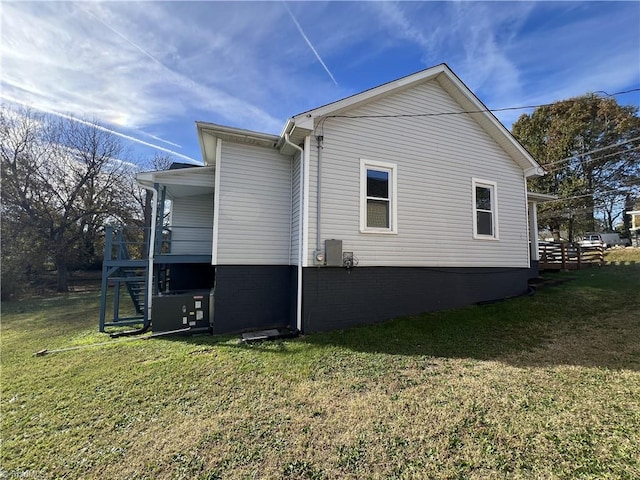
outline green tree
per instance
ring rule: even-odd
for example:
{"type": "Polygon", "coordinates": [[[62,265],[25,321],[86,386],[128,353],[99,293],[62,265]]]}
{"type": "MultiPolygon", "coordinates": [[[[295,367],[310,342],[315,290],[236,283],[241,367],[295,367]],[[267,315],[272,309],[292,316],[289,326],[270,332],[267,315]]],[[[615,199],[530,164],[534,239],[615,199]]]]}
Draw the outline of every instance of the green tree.
{"type": "Polygon", "coordinates": [[[559,195],[559,200],[541,205],[539,212],[540,225],[558,233],[562,229],[567,230],[570,241],[576,233],[595,230],[600,220],[604,229],[613,230],[615,221],[622,217],[626,196],[637,194],[640,183],[640,120],[637,107],[619,105],[615,99],[590,94],[537,108],[531,115],[523,114],[513,126],[512,133],[520,142],[547,171],[547,175],[531,182],[529,189],[559,195]]]}

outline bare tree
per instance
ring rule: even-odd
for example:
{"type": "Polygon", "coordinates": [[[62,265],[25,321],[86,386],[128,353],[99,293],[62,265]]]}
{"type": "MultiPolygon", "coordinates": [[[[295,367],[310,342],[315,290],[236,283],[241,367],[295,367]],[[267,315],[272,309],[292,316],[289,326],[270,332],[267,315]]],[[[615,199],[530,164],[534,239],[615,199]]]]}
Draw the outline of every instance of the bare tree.
{"type": "Polygon", "coordinates": [[[39,252],[56,266],[57,274],[57,290],[67,292],[69,267],[98,259],[96,247],[104,223],[111,220],[123,223],[136,216],[137,207],[130,193],[133,167],[126,159],[128,154],[117,137],[94,122],[78,121],[35,113],[27,109],[12,110],[3,105],[0,115],[3,221],[7,223],[5,230],[28,236],[38,247],[39,252]]]}
{"type": "MultiPolygon", "coordinates": [[[[169,170],[174,161],[171,155],[164,153],[157,153],[145,164],[143,164],[143,168],[154,171],[169,170]]],[[[150,192],[145,189],[140,197],[144,220],[144,225],[148,230],[151,226],[152,196],[150,192]]]]}

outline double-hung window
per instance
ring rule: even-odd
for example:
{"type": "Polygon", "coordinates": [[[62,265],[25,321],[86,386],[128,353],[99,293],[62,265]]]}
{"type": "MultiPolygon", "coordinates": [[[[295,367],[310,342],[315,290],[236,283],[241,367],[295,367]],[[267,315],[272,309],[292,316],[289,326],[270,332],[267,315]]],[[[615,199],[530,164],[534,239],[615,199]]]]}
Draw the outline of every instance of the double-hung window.
{"type": "Polygon", "coordinates": [[[474,238],[479,239],[498,240],[497,202],[497,186],[495,182],[476,179],[472,179],[473,197],[473,207],[474,217],[473,230],[474,238]]]}
{"type": "Polygon", "coordinates": [[[391,163],[372,161],[361,159],[361,173],[360,190],[361,196],[360,231],[364,233],[397,233],[396,170],[396,165],[391,163]]]}

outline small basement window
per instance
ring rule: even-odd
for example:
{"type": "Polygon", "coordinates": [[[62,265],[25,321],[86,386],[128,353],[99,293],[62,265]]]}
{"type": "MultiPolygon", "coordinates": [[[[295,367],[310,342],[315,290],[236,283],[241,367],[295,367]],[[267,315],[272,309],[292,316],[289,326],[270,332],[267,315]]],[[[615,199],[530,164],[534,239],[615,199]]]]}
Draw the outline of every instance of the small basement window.
{"type": "Polygon", "coordinates": [[[360,231],[364,233],[397,233],[396,174],[396,164],[372,161],[361,159],[361,183],[360,187],[361,195],[360,231]]]}
{"type": "Polygon", "coordinates": [[[473,189],[473,211],[474,215],[473,232],[474,239],[498,239],[497,206],[497,186],[495,182],[476,179],[472,179],[473,189]]]}

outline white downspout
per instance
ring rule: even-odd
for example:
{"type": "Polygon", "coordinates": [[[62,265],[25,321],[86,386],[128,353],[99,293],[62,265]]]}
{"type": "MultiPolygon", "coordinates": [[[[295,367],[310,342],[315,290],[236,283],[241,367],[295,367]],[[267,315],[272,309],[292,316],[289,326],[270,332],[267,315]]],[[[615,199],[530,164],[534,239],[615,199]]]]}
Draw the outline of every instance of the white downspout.
{"type": "Polygon", "coordinates": [[[324,147],[323,143],[324,137],[322,136],[316,136],[317,146],[317,179],[316,218],[316,252],[314,256],[322,251],[321,240],[321,200],[322,178],[322,155],[324,147]]]}
{"type": "Polygon", "coordinates": [[[147,296],[147,320],[151,323],[152,313],[153,277],[154,254],[155,244],[155,238],[157,219],[157,213],[158,191],[153,187],[149,187],[141,185],[145,190],[152,192],[152,206],[149,241],[148,260],[147,296]]]}
{"type": "Polygon", "coordinates": [[[300,154],[300,176],[299,181],[300,185],[299,190],[299,205],[298,240],[298,253],[297,276],[297,291],[296,314],[296,328],[300,333],[302,330],[302,280],[303,270],[302,266],[303,260],[303,210],[304,188],[304,149],[292,143],[289,138],[289,134],[285,132],[284,137],[285,143],[297,150],[300,154]]]}

